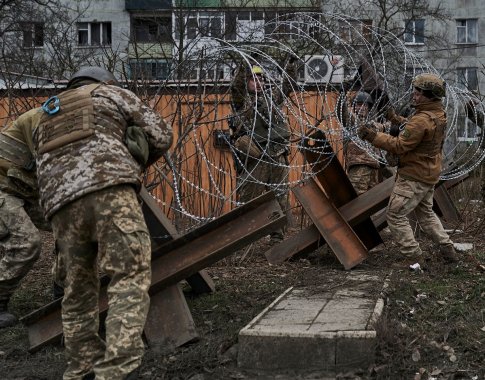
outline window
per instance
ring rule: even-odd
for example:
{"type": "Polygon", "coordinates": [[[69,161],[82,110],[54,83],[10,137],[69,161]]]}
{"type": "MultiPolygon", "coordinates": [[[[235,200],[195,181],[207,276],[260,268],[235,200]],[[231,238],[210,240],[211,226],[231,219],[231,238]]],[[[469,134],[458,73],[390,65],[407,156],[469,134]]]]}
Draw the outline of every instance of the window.
{"type": "Polygon", "coordinates": [[[463,126],[456,129],[457,139],[459,141],[471,142],[478,141],[479,137],[479,130],[477,130],[477,126],[468,118],[464,117],[464,119],[460,118],[459,126],[463,126]]]}
{"type": "Polygon", "coordinates": [[[424,33],[425,19],[418,19],[416,20],[407,20],[405,24],[404,37],[404,42],[407,44],[424,44],[424,33]]]}
{"type": "Polygon", "coordinates": [[[457,81],[459,85],[470,90],[478,90],[478,83],[477,68],[475,67],[469,67],[465,68],[458,68],[457,71],[457,81]]]}
{"type": "Polygon", "coordinates": [[[21,27],[23,35],[23,47],[29,48],[30,47],[42,47],[44,44],[44,23],[40,22],[25,22],[21,23],[21,27]]]}
{"type": "Polygon", "coordinates": [[[226,12],[225,17],[225,39],[232,41],[241,41],[245,40],[260,41],[264,38],[264,13],[260,11],[239,11],[237,12],[226,12]]]}
{"type": "Polygon", "coordinates": [[[222,13],[212,12],[199,12],[189,15],[186,21],[186,39],[192,40],[201,37],[207,37],[222,38],[223,34],[224,16],[222,13]]]}
{"type": "Polygon", "coordinates": [[[477,19],[461,19],[456,21],[457,29],[457,43],[476,44],[478,41],[478,32],[477,19]]]}
{"type": "Polygon", "coordinates": [[[342,40],[350,44],[364,44],[365,41],[372,41],[372,20],[360,20],[356,21],[352,19],[351,21],[341,22],[340,25],[340,36],[342,40]]]}
{"type": "Polygon", "coordinates": [[[143,43],[148,42],[172,42],[172,19],[170,15],[165,17],[135,17],[133,20],[133,25],[132,38],[135,42],[139,42],[143,43]]]}
{"type": "Polygon", "coordinates": [[[78,35],[78,46],[104,46],[111,45],[111,22],[84,22],[80,23],[77,23],[78,35]]]}
{"type": "Polygon", "coordinates": [[[224,63],[211,61],[203,62],[204,63],[193,61],[190,66],[187,66],[187,79],[197,80],[216,81],[225,80],[229,79],[230,75],[230,67],[224,63]]]}
{"type": "Polygon", "coordinates": [[[163,80],[168,79],[170,72],[170,62],[166,60],[142,59],[140,60],[130,60],[130,79],[158,80],[163,80]]]}

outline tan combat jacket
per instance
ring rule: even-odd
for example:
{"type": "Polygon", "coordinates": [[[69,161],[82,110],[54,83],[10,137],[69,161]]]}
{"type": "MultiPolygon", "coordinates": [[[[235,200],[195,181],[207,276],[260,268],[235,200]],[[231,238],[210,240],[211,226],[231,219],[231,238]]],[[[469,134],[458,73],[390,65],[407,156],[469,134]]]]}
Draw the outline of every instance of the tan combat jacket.
{"type": "Polygon", "coordinates": [[[140,175],[145,168],[141,167],[128,150],[123,139],[128,125],[135,125],[141,128],[146,134],[150,153],[149,162],[153,162],[165,153],[172,143],[172,128],[155,111],[148,107],[132,92],[115,86],[96,83],[65,91],[57,96],[61,99],[60,111],[52,115],[43,114],[42,118],[34,132],[34,144],[37,155],[36,160],[41,204],[48,219],[63,206],[89,193],[115,185],[126,184],[140,185],[141,179],[140,175]],[[68,103],[79,101],[79,107],[74,107],[68,103]],[[54,131],[55,136],[49,136],[50,131],[54,131]],[[89,91],[87,97],[86,87],[89,91]]]}
{"type": "MultiPolygon", "coordinates": [[[[421,104],[416,107],[416,113],[407,121],[403,130],[397,138],[384,133],[378,133],[372,144],[377,147],[398,155],[399,159],[398,174],[405,178],[429,184],[437,184],[442,168],[442,149],[445,136],[446,122],[446,115],[441,100],[437,100],[421,104]]],[[[405,118],[398,116],[394,116],[392,122],[398,124],[405,122],[405,118]]]]}

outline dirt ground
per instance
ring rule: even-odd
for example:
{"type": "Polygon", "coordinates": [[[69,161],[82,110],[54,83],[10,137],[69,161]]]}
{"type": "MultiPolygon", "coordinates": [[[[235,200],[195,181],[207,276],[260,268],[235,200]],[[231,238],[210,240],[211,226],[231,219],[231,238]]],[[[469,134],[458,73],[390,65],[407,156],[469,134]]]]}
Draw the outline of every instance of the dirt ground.
{"type": "MultiPolygon", "coordinates": [[[[478,192],[472,181],[458,186],[451,193],[463,216],[463,221],[451,234],[454,242],[473,243],[473,249],[461,254],[461,262],[457,265],[444,265],[436,249],[424,236],[419,239],[427,257],[420,262],[423,271],[409,270],[409,262],[400,259],[395,246],[386,232],[382,234],[385,243],[371,253],[368,259],[352,271],[371,271],[388,280],[389,286],[386,290],[376,289],[376,297],[380,294],[384,297],[386,305],[382,319],[376,327],[378,338],[375,364],[352,373],[337,374],[336,379],[460,379],[485,380],[485,273],[480,265],[485,263],[485,248],[483,206],[472,196],[478,192]]],[[[199,336],[198,341],[169,353],[147,348],[139,379],[188,379],[192,380],[225,379],[322,379],[329,378],[324,374],[255,373],[237,367],[237,334],[245,325],[286,289],[292,286],[309,288],[319,292],[337,288],[345,283],[348,275],[331,251],[323,247],[307,256],[278,265],[270,266],[262,253],[269,248],[267,239],[262,239],[247,249],[238,251],[210,267],[208,271],[216,285],[216,292],[194,297],[186,285],[184,290],[199,336]]],[[[58,345],[47,346],[35,353],[28,353],[28,339],[25,327],[19,323],[12,328],[0,330],[0,379],[49,380],[61,379],[65,364],[62,347],[58,345]]],[[[11,310],[19,316],[25,315],[51,300],[52,237],[45,232],[42,256],[11,301],[11,310]]]]}

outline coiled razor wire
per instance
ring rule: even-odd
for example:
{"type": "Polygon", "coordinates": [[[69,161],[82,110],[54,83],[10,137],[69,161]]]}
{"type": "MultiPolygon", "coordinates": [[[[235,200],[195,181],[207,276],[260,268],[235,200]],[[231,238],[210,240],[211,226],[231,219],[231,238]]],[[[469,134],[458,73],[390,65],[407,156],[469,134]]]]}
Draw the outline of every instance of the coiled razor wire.
{"type": "MultiPolygon", "coordinates": [[[[170,206],[172,212],[190,220],[187,227],[191,228],[219,216],[226,205],[238,206],[237,195],[238,185],[226,190],[220,178],[231,178],[231,183],[236,183],[236,172],[230,160],[216,160],[211,152],[214,148],[202,131],[215,129],[227,122],[228,115],[217,115],[217,105],[224,100],[222,96],[214,100],[213,94],[230,94],[229,87],[238,68],[250,72],[250,68],[255,65],[262,67],[265,75],[265,90],[257,94],[258,102],[265,102],[270,112],[266,116],[271,126],[273,116],[291,118],[290,159],[284,168],[299,175],[286,178],[286,183],[262,183],[245,168],[244,161],[249,153],[236,148],[228,135],[222,134],[222,142],[230,152],[233,159],[242,169],[247,180],[275,189],[292,186],[322,170],[331,159],[342,155],[343,143],[352,141],[380,163],[387,165],[385,155],[377,154],[368,143],[359,139],[356,132],[360,124],[375,121],[384,122],[386,111],[393,107],[398,114],[408,110],[412,92],[411,79],[421,72],[441,73],[425,60],[407,48],[401,39],[387,31],[362,25],[359,20],[337,14],[311,13],[293,13],[286,18],[281,16],[255,28],[243,41],[234,42],[208,37],[193,40],[183,51],[184,59],[174,67],[172,79],[179,82],[179,97],[173,96],[173,102],[180,102],[185,95],[183,83],[189,72],[198,71],[197,93],[198,99],[185,117],[185,126],[170,156],[170,165],[157,171],[171,174],[175,199],[170,206]],[[364,121],[343,123],[350,108],[353,95],[360,90],[371,92],[375,102],[364,121]],[[311,165],[303,158],[306,149],[317,149],[304,145],[309,136],[323,128],[328,140],[317,141],[317,146],[324,147],[331,143],[334,157],[330,157],[320,147],[321,161],[311,165]],[[210,207],[209,214],[194,211],[185,198],[189,194],[204,194],[210,207]],[[195,147],[196,161],[208,174],[204,182],[195,174],[197,168],[189,168],[186,160],[195,158],[182,153],[187,143],[195,147]],[[290,78],[287,70],[289,63],[295,61],[299,67],[299,78],[290,78]],[[286,96],[282,91],[283,80],[289,81],[292,95],[286,96]],[[331,72],[321,78],[322,63],[331,72]],[[321,101],[307,105],[305,101],[309,96],[321,101]],[[347,30],[346,38],[340,37],[339,30],[347,30]],[[321,57],[320,63],[315,65],[314,57],[321,57]],[[211,111],[205,111],[205,105],[210,105],[211,111]],[[210,77],[204,77],[204,73],[213,73],[210,77]],[[335,104],[326,100],[336,98],[335,104]]],[[[450,180],[461,176],[476,168],[485,157],[484,137],[479,126],[466,118],[465,105],[472,102],[475,116],[483,114],[485,110],[476,95],[447,79],[447,91],[444,103],[448,117],[442,180],[450,180]]],[[[264,153],[258,160],[260,164],[282,165],[264,153]]],[[[166,119],[173,123],[180,120],[180,115],[175,113],[166,119]]],[[[252,134],[256,133],[255,123],[246,127],[252,134]]],[[[168,182],[166,175],[159,183],[168,182]]]]}

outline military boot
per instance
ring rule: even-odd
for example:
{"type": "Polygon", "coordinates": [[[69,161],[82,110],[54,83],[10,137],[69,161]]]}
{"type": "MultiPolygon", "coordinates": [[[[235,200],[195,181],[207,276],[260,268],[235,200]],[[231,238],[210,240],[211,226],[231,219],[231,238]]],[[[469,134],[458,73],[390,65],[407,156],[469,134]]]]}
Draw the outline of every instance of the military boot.
{"type": "Polygon", "coordinates": [[[457,254],[453,245],[447,244],[449,245],[444,245],[440,246],[440,252],[442,256],[446,263],[455,263],[459,261],[457,254]]]}
{"type": "Polygon", "coordinates": [[[0,328],[4,328],[12,326],[17,322],[17,318],[12,314],[7,311],[8,300],[0,300],[0,328]]]}

